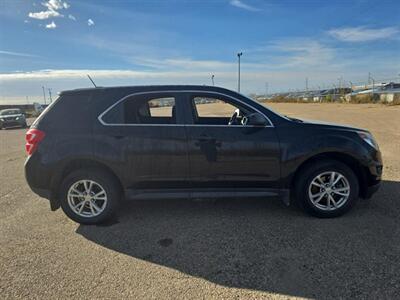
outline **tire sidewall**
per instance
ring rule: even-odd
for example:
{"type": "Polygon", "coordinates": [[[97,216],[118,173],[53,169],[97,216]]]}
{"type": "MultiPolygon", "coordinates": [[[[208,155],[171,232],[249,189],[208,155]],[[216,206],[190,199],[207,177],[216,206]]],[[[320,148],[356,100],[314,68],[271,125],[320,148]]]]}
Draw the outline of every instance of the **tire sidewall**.
{"type": "Polygon", "coordinates": [[[297,189],[297,193],[301,206],[310,214],[322,218],[328,218],[341,216],[352,208],[358,199],[359,189],[358,179],[354,173],[349,167],[342,163],[337,161],[325,161],[321,162],[318,162],[310,166],[305,171],[302,175],[297,189]],[[318,208],[311,202],[308,191],[312,180],[318,175],[325,172],[329,172],[331,171],[338,172],[344,176],[348,180],[350,187],[350,193],[349,197],[344,205],[337,209],[332,211],[325,211],[318,208]]]}
{"type": "Polygon", "coordinates": [[[96,224],[101,223],[111,218],[114,214],[116,210],[119,201],[120,195],[118,188],[113,179],[110,175],[105,172],[97,170],[78,170],[80,171],[75,171],[68,175],[64,180],[61,186],[60,195],[60,202],[62,209],[67,216],[76,222],[83,224],[96,224]],[[92,180],[100,184],[105,191],[107,195],[107,201],[105,209],[98,215],[94,217],[83,217],[76,214],[70,207],[68,201],[68,192],[71,186],[76,182],[85,179],[92,180]]]}

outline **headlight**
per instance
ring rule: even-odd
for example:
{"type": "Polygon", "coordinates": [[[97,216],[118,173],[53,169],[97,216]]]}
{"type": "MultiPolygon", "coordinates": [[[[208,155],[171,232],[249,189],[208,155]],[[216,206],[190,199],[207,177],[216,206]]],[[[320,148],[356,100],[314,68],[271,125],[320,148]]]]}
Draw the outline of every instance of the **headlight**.
{"type": "Polygon", "coordinates": [[[21,117],[16,117],[16,120],[19,120],[20,118],[21,117]]]}
{"type": "Polygon", "coordinates": [[[368,144],[374,148],[377,149],[379,149],[379,147],[377,143],[371,134],[367,132],[357,132],[361,139],[362,139],[368,144]]]}
{"type": "Polygon", "coordinates": [[[4,119],[2,118],[0,118],[0,121],[4,121],[4,119]]]}

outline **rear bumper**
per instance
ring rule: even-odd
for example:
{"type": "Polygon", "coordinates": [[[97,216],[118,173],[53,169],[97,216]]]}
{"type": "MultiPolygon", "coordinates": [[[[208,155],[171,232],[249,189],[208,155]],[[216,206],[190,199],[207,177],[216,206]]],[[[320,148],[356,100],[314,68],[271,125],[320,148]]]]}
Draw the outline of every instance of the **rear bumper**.
{"type": "Polygon", "coordinates": [[[48,199],[50,202],[50,206],[53,211],[59,208],[59,202],[51,187],[51,178],[53,177],[49,170],[45,168],[40,164],[40,160],[36,156],[36,152],[33,157],[28,157],[25,163],[25,177],[28,184],[31,190],[40,197],[48,199]]]}
{"type": "Polygon", "coordinates": [[[43,198],[50,199],[51,197],[51,191],[46,189],[37,188],[33,187],[30,186],[31,189],[34,193],[43,198]]]}

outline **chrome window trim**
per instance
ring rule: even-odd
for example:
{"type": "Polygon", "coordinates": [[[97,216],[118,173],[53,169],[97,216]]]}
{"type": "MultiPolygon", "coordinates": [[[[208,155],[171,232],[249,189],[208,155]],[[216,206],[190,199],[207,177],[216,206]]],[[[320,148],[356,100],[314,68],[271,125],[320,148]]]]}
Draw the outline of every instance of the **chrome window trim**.
{"type": "Polygon", "coordinates": [[[258,109],[246,103],[241,100],[229,95],[223,93],[211,91],[199,90],[160,90],[158,91],[150,91],[133,93],[125,96],[113,104],[109,107],[102,113],[97,118],[100,123],[105,126],[192,126],[215,127],[274,127],[272,121],[262,112],[258,109]],[[223,125],[201,124],[132,124],[114,123],[110,124],[103,121],[102,118],[103,116],[117,105],[122,102],[128,98],[139,95],[152,94],[156,94],[158,93],[207,93],[214,94],[227,97],[244,105],[263,115],[269,123],[269,125],[262,126],[246,125],[223,125]]]}

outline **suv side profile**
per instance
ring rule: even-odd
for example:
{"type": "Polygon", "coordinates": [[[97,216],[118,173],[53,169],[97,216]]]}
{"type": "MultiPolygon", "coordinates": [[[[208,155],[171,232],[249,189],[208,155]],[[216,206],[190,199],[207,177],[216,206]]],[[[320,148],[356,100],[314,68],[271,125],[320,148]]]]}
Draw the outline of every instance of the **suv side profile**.
{"type": "Polygon", "coordinates": [[[58,98],[33,123],[26,136],[26,149],[28,156],[25,165],[26,179],[32,190],[40,196],[49,199],[52,211],[61,208],[74,221],[85,224],[93,224],[105,221],[115,214],[122,199],[157,199],[239,197],[280,197],[286,205],[296,201],[311,215],[324,218],[340,216],[349,210],[359,197],[368,198],[378,189],[381,180],[382,164],[380,151],[371,134],[366,130],[331,124],[318,123],[285,117],[238,93],[220,87],[192,86],[139,86],[81,89],[62,92],[58,98]]]}

